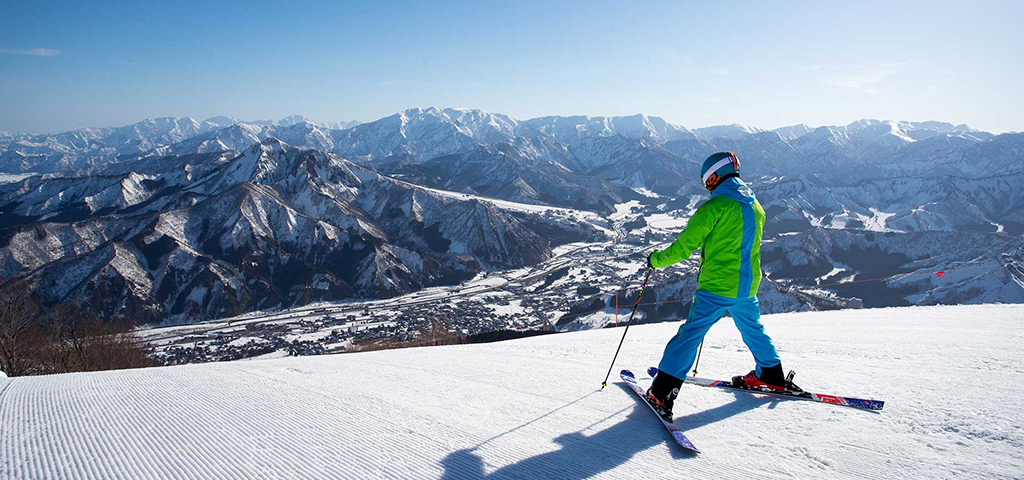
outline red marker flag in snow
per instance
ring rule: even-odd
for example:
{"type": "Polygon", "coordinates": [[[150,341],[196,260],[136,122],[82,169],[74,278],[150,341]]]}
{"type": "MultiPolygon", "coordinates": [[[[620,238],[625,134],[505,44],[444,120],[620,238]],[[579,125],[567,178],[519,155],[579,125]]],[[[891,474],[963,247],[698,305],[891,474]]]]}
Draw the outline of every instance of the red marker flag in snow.
{"type": "Polygon", "coordinates": [[[940,279],[941,277],[944,273],[944,271],[939,271],[938,273],[937,271],[937,275],[940,279]]]}

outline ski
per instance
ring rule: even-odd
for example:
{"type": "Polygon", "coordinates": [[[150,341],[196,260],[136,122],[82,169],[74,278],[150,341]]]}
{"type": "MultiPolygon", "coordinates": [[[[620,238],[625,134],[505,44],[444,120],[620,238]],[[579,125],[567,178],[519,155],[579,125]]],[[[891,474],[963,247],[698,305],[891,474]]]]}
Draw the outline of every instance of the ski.
{"type": "MultiPolygon", "coordinates": [[[[708,387],[724,388],[749,392],[818,402],[874,411],[882,410],[884,406],[884,401],[815,393],[804,391],[794,391],[790,390],[778,391],[756,388],[737,386],[730,381],[710,379],[695,377],[687,377],[683,383],[708,387]]],[[[658,371],[656,367],[649,367],[648,374],[653,377],[658,371]]]]}
{"type": "Polygon", "coordinates": [[[683,434],[681,430],[674,422],[670,422],[663,418],[645,398],[646,394],[644,389],[638,383],[633,373],[628,370],[621,370],[620,376],[641,399],[655,414],[667,429],[673,438],[680,446],[689,451],[696,453],[701,453],[687,437],[683,434]]]}

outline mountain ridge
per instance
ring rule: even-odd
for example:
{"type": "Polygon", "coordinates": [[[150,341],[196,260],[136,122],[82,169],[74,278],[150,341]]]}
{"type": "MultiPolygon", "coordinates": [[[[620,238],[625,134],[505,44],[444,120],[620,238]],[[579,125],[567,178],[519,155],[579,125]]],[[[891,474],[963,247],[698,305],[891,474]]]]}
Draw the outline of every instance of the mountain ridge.
{"type": "MultiPolygon", "coordinates": [[[[557,244],[598,238],[643,239],[667,234],[647,222],[660,216],[685,220],[706,194],[697,178],[700,163],[712,152],[729,150],[740,156],[742,176],[752,185],[767,213],[766,238],[826,230],[873,233],[994,234],[997,239],[1023,234],[1024,133],[992,136],[952,123],[863,120],[839,127],[795,127],[768,131],[737,125],[691,130],[645,115],[614,117],[552,116],[523,120],[472,108],[415,108],[339,131],[294,115],[273,123],[237,123],[232,118],[153,120],[114,129],[89,129],[35,143],[30,156],[8,150],[0,153],[0,166],[47,170],[45,174],[17,174],[0,184],[0,275],[52,286],[69,266],[83,275],[46,298],[50,301],[94,301],[96,310],[112,317],[145,310],[144,321],[188,321],[237,315],[249,309],[283,308],[318,301],[400,295],[426,286],[456,283],[479,272],[524,267],[543,262],[557,244]],[[219,202],[225,212],[199,211],[200,204],[244,190],[248,203],[219,202]],[[143,257],[163,258],[171,250],[184,270],[167,273],[143,257]],[[191,225],[190,235],[175,234],[174,221],[191,225]],[[309,239],[296,235],[293,223],[311,229],[309,239]],[[144,236],[136,227],[155,224],[144,236]],[[121,299],[108,305],[102,295],[121,299]]],[[[825,254],[814,261],[842,269],[841,261],[825,254]]],[[[909,244],[903,253],[917,259],[909,244]]]]}

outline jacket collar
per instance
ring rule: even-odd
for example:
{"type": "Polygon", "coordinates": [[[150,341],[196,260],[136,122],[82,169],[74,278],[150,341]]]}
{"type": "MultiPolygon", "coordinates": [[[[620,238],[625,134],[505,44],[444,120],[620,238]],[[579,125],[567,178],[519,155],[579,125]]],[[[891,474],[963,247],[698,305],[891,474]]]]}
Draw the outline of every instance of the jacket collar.
{"type": "Polygon", "coordinates": [[[722,196],[734,200],[743,204],[753,205],[756,199],[755,195],[747,184],[737,177],[730,177],[725,180],[715,188],[711,195],[711,198],[722,196]]]}

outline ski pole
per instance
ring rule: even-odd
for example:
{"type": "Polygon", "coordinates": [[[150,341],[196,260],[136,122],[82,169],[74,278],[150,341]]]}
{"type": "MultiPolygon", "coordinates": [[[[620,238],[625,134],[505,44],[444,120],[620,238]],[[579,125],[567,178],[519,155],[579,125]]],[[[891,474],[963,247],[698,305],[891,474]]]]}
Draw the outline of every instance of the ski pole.
{"type": "Polygon", "coordinates": [[[702,339],[698,352],[695,364],[692,372],[695,377],[698,374],[697,367],[699,364],[700,357],[704,341],[702,339]]]}
{"type": "Polygon", "coordinates": [[[627,332],[636,311],[650,275],[653,270],[654,269],[649,267],[637,299],[625,328],[624,332],[614,356],[605,379],[602,383],[601,390],[607,385],[607,381],[614,366],[615,361],[623,343],[627,332]]]}

